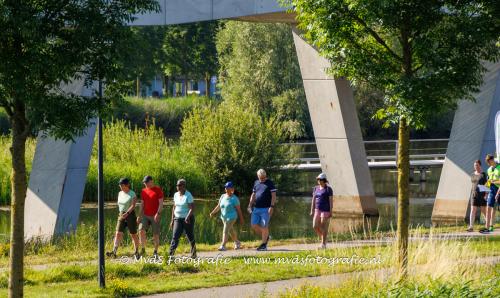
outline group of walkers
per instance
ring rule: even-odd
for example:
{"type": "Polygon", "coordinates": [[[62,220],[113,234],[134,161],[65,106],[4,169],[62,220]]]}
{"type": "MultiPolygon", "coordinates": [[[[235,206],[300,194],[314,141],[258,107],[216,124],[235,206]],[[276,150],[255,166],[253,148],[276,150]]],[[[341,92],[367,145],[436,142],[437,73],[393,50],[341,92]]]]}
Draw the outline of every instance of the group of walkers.
{"type": "MultiPolygon", "coordinates": [[[[131,188],[129,179],[123,177],[119,182],[118,207],[119,211],[112,251],[107,252],[107,256],[116,257],[118,248],[123,238],[123,233],[127,227],[132,239],[135,251],[134,255],[137,259],[146,254],[146,232],[151,226],[154,248],[153,257],[158,259],[158,249],[160,241],[160,224],[164,198],[164,194],[161,188],[154,184],[152,176],[145,176],[143,180],[144,187],[140,195],[141,201],[138,217],[134,211],[138,200],[137,196],[131,188]]],[[[262,240],[261,244],[257,247],[257,251],[266,251],[269,240],[269,223],[275,207],[277,189],[272,180],[268,179],[266,171],[259,168],[247,209],[251,216],[251,226],[254,231],[262,240]]],[[[169,251],[169,255],[174,255],[181,236],[185,233],[191,248],[190,253],[192,258],[196,258],[196,249],[194,233],[195,218],[194,213],[194,199],[192,195],[186,188],[186,180],[178,179],[176,186],[177,190],[173,197],[173,205],[169,229],[173,229],[169,251]]],[[[235,227],[237,219],[242,226],[244,221],[239,199],[235,194],[235,188],[233,182],[229,181],[224,185],[225,191],[219,199],[217,205],[210,213],[210,217],[214,217],[220,210],[220,218],[223,224],[222,241],[218,251],[225,251],[229,237],[234,241],[234,249],[242,249],[235,227]]],[[[313,228],[321,240],[321,248],[326,248],[329,221],[332,213],[333,190],[328,184],[327,176],[322,173],[317,178],[317,185],[314,189],[311,207],[311,216],[313,216],[313,228]]]]}
{"type": "Polygon", "coordinates": [[[472,185],[470,222],[467,231],[472,232],[476,214],[478,209],[478,207],[485,218],[485,227],[478,232],[485,233],[493,232],[494,228],[495,212],[495,206],[500,204],[500,164],[497,164],[493,156],[488,154],[485,159],[486,162],[489,167],[486,174],[482,169],[480,160],[476,160],[474,163],[474,172],[471,177],[472,185]]]}

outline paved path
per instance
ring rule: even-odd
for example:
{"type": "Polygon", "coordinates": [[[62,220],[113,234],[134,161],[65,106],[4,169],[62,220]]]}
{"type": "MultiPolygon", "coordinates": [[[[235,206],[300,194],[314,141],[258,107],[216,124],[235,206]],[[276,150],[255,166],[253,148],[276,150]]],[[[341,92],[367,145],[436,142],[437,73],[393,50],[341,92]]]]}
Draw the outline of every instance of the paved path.
{"type": "MultiPolygon", "coordinates": [[[[329,287],[339,284],[348,279],[355,278],[374,278],[378,280],[385,280],[393,274],[395,270],[389,269],[380,269],[376,270],[370,270],[358,272],[346,273],[300,278],[262,283],[247,284],[231,286],[208,288],[203,288],[194,290],[166,293],[142,297],[157,298],[213,298],[236,298],[261,297],[265,295],[273,296],[281,292],[307,284],[316,286],[329,287]]],[[[480,262],[484,264],[494,264],[500,262],[500,257],[491,257],[481,258],[480,262]]]]}
{"type": "MultiPolygon", "coordinates": [[[[229,250],[222,252],[216,251],[206,251],[197,253],[199,257],[214,257],[218,255],[225,257],[232,257],[251,256],[284,252],[290,252],[311,251],[319,249],[319,243],[302,243],[273,246],[271,241],[267,251],[256,251],[255,248],[246,248],[239,250],[227,249],[229,250]]],[[[390,244],[394,242],[396,238],[388,237],[377,239],[378,240],[360,240],[342,241],[330,243],[327,248],[340,248],[357,247],[390,244]]],[[[487,234],[482,234],[478,232],[457,232],[436,234],[432,235],[433,239],[460,239],[495,236],[500,236],[500,229],[497,229],[495,232],[487,234]]],[[[25,266],[28,268],[34,270],[43,270],[54,267],[64,265],[96,265],[98,261],[94,260],[95,261],[79,261],[63,263],[51,263],[25,266]]],[[[421,237],[410,237],[410,241],[429,239],[429,234],[421,237]]],[[[112,260],[106,259],[109,262],[121,263],[120,259],[112,260]]],[[[0,268],[0,273],[8,270],[8,266],[0,268]]]]}

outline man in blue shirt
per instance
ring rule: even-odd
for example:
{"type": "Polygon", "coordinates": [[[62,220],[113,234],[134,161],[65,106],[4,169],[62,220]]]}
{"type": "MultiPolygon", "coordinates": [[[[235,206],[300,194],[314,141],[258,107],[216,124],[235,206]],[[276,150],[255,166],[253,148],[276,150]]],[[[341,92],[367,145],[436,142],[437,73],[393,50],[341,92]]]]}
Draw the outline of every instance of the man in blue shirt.
{"type": "Polygon", "coordinates": [[[262,238],[262,242],[256,250],[262,251],[267,250],[267,243],[269,239],[269,221],[274,209],[276,198],[276,192],[277,190],[272,181],[268,179],[265,170],[259,169],[257,172],[258,180],[255,181],[248,208],[249,213],[251,213],[251,228],[262,238]]]}

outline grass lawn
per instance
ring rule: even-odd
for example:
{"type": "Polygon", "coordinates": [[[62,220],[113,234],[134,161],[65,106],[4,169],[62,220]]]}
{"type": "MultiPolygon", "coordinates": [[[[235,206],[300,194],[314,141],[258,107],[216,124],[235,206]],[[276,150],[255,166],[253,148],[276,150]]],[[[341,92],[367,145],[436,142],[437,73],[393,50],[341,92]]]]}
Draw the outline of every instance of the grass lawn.
{"type": "MultiPolygon", "coordinates": [[[[63,265],[44,270],[27,270],[25,277],[25,289],[27,297],[95,297],[128,296],[185,290],[206,287],[210,287],[278,280],[391,267],[394,263],[395,249],[393,245],[350,248],[336,248],[323,251],[312,251],[277,253],[262,255],[263,259],[245,257],[231,258],[227,264],[169,264],[164,260],[163,264],[131,263],[120,263],[108,264],[106,268],[107,290],[100,290],[97,286],[97,269],[95,265],[72,266],[63,265]],[[276,264],[277,258],[288,258],[289,263],[284,263],[276,264]],[[318,257],[323,257],[321,265],[309,260],[318,257]],[[360,258],[371,260],[372,264],[360,264],[360,258]],[[357,261],[342,264],[341,262],[349,262],[351,257],[357,261]],[[327,264],[336,260],[341,263],[327,264]],[[307,260],[305,265],[299,262],[307,260]]],[[[411,242],[409,266],[428,267],[430,272],[440,272],[444,274],[455,267],[457,261],[472,261],[483,256],[500,256],[500,236],[467,240],[417,241],[411,242]]],[[[0,280],[0,296],[6,296],[7,276],[4,272],[0,280]]]]}
{"type": "Polygon", "coordinates": [[[433,274],[418,271],[413,274],[404,282],[399,282],[393,278],[382,281],[375,276],[370,276],[362,280],[358,279],[351,279],[337,286],[325,287],[320,287],[308,284],[303,285],[293,289],[284,291],[278,294],[277,297],[282,298],[300,298],[304,297],[313,298],[375,297],[471,297],[494,298],[500,297],[500,264],[489,266],[485,265],[471,266],[464,270],[455,270],[443,276],[433,276],[433,274]]]}
{"type": "MultiPolygon", "coordinates": [[[[25,256],[25,264],[29,266],[34,265],[60,263],[89,262],[97,259],[97,226],[82,226],[77,230],[76,234],[59,238],[49,243],[31,243],[27,245],[25,256]]],[[[383,239],[387,237],[395,237],[395,231],[365,231],[367,232],[345,233],[330,233],[330,242],[337,242],[353,240],[376,240],[383,239]]],[[[465,231],[466,226],[446,226],[442,227],[427,228],[419,227],[411,229],[410,236],[427,236],[432,233],[433,234],[460,232],[465,231]]],[[[270,246],[278,246],[292,244],[318,243],[317,238],[295,238],[291,239],[273,239],[270,246]]],[[[8,256],[9,250],[9,245],[5,243],[0,243],[0,270],[7,267],[9,260],[8,256]]],[[[127,234],[125,243],[119,250],[119,255],[133,255],[133,247],[127,234]]],[[[220,244],[209,244],[197,243],[197,250],[201,252],[206,251],[216,251],[220,244]]],[[[189,245],[183,236],[177,252],[187,254],[189,251],[189,245]]],[[[107,228],[108,241],[106,241],[106,249],[111,250],[114,226],[107,228]]],[[[259,246],[260,242],[259,240],[243,242],[243,246],[247,248],[253,248],[259,246]]],[[[161,244],[160,253],[167,253],[169,242],[165,239],[161,244]]],[[[478,230],[482,227],[477,225],[474,230],[478,230]]],[[[147,252],[152,253],[150,246],[147,252]]],[[[500,224],[495,227],[500,230],[500,224]]],[[[148,243],[152,243],[150,238],[148,243]]]]}

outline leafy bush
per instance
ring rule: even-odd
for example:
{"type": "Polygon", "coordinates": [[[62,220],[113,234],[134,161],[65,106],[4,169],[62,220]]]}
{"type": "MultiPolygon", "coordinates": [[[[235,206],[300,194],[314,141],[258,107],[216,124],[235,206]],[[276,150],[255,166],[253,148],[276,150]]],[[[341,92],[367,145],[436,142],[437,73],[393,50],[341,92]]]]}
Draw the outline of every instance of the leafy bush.
{"type": "Polygon", "coordinates": [[[266,168],[274,180],[279,180],[278,173],[279,167],[291,162],[291,155],[287,148],[279,145],[284,139],[285,134],[281,123],[272,118],[263,120],[252,106],[245,108],[233,103],[225,102],[217,107],[196,108],[183,123],[181,139],[181,148],[187,155],[192,156],[201,167],[210,180],[220,187],[227,179],[235,182],[239,190],[248,191],[252,186],[256,176],[256,171],[260,168],[266,168]]]}

